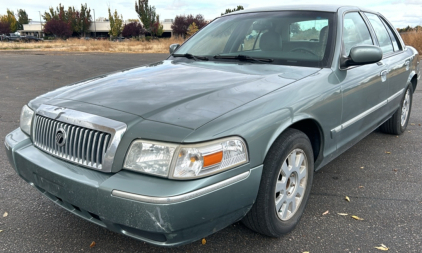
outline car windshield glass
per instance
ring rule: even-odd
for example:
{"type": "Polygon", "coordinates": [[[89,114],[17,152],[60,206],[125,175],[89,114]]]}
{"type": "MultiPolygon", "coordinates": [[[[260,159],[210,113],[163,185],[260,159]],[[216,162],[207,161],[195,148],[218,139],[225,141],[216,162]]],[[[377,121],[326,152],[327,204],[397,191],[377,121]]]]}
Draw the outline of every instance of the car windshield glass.
{"type": "MultiPolygon", "coordinates": [[[[218,61],[245,61],[248,57],[258,59],[268,59],[267,64],[299,65],[300,66],[323,67],[328,65],[332,47],[332,34],[334,30],[333,13],[306,11],[280,11],[278,12],[267,12],[231,15],[216,19],[186,42],[175,52],[179,54],[188,54],[207,57],[211,60],[218,61]]],[[[247,62],[256,63],[260,62],[251,60],[247,62]]]]}

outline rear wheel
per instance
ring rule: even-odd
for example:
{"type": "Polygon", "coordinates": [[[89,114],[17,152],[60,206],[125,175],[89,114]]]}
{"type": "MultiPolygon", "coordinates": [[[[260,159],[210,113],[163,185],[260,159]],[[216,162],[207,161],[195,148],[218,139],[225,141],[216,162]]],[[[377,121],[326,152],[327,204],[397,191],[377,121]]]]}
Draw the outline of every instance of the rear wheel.
{"type": "Polygon", "coordinates": [[[397,135],[401,134],[405,131],[409,121],[412,103],[413,97],[413,87],[410,83],[405,91],[404,95],[401,101],[400,106],[390,119],[389,119],[384,123],[380,126],[380,130],[385,133],[397,135]]]}
{"type": "Polygon", "coordinates": [[[287,129],[276,141],[271,148],[265,160],[261,182],[257,198],[255,203],[250,211],[242,221],[246,226],[255,231],[268,236],[277,237],[289,232],[296,226],[305,208],[311,188],[314,170],[314,161],[312,147],[308,137],[302,132],[295,129],[287,129]]]}

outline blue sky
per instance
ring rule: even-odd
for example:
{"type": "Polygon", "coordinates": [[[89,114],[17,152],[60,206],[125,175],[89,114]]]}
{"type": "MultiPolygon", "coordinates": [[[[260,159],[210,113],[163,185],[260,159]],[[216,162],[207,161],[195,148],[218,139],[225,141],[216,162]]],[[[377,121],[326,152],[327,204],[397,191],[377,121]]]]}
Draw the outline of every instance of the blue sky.
{"type": "MultiPolygon", "coordinates": [[[[245,9],[266,6],[273,6],[282,4],[284,2],[279,0],[268,0],[264,1],[248,0],[236,1],[238,0],[214,0],[210,1],[186,0],[149,0],[150,5],[154,5],[160,15],[161,19],[170,19],[181,14],[203,14],[206,19],[213,19],[221,14],[227,8],[233,8],[239,5],[243,5],[245,9]]],[[[96,18],[108,16],[107,9],[109,5],[112,10],[117,9],[118,13],[123,15],[124,20],[138,17],[134,9],[135,0],[108,0],[104,1],[96,0],[82,0],[81,2],[73,0],[42,0],[38,1],[28,0],[15,0],[11,1],[5,0],[0,0],[0,14],[6,14],[6,7],[15,11],[19,8],[25,9],[33,20],[39,20],[39,11],[42,13],[47,10],[51,6],[56,7],[60,3],[66,6],[74,6],[79,8],[81,3],[87,3],[90,8],[95,10],[96,18]]],[[[357,6],[369,8],[379,12],[386,16],[395,26],[400,28],[408,26],[422,25],[422,0],[353,0],[352,4],[357,6]]],[[[323,1],[309,0],[295,0],[294,4],[315,4],[322,3],[326,4],[335,3],[335,4],[342,3],[346,5],[350,5],[351,1],[328,0],[323,1]]],[[[287,5],[291,1],[284,1],[287,5]]]]}

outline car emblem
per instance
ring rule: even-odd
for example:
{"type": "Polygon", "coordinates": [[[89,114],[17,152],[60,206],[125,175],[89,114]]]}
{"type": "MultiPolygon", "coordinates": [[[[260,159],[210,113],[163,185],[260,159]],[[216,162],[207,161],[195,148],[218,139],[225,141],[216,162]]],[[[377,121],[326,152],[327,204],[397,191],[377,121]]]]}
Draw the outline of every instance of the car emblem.
{"type": "Polygon", "coordinates": [[[55,134],[55,136],[56,144],[61,147],[62,145],[63,147],[66,143],[67,136],[66,131],[62,128],[58,128],[55,134]]]}

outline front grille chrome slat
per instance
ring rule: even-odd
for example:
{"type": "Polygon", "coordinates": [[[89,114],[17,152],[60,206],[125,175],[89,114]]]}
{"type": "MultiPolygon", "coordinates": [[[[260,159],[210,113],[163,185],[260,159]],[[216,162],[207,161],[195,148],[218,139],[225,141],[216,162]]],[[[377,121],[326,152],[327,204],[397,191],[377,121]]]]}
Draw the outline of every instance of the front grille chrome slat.
{"type": "Polygon", "coordinates": [[[103,167],[104,158],[108,149],[108,143],[111,137],[111,133],[104,132],[57,121],[40,115],[36,115],[34,131],[34,145],[46,152],[65,160],[90,168],[101,170],[103,167]],[[56,141],[56,134],[58,129],[62,129],[65,131],[66,141],[63,146],[59,146],[56,141]]]}
{"type": "Polygon", "coordinates": [[[102,139],[104,135],[102,132],[99,136],[98,141],[96,156],[96,162],[99,166],[101,162],[100,161],[100,157],[101,145],[105,145],[103,144],[102,143],[102,139]]]}
{"type": "Polygon", "coordinates": [[[101,162],[101,165],[104,161],[106,152],[105,151],[108,147],[109,137],[111,136],[107,135],[106,134],[103,146],[103,150],[102,154],[103,154],[101,162]]]}
{"type": "Polygon", "coordinates": [[[96,152],[94,152],[98,149],[93,147],[97,147],[96,145],[98,132],[95,132],[94,136],[93,137],[93,142],[91,150],[91,165],[95,167],[96,167],[96,160],[94,158],[97,156],[94,156],[96,152]]]}

